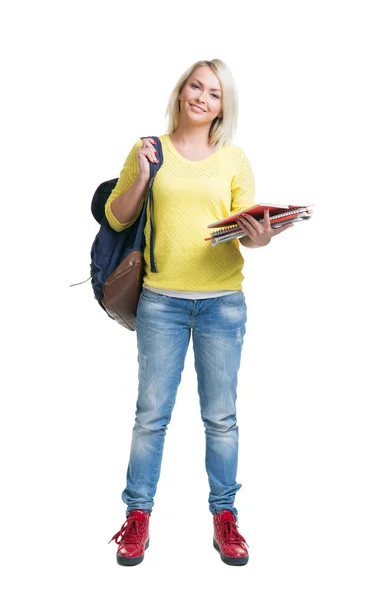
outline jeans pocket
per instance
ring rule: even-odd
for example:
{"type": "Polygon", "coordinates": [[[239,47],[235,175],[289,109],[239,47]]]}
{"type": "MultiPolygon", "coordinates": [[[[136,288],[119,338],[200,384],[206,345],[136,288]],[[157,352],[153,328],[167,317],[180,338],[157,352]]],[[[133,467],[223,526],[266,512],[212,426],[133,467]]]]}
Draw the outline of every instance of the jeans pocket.
{"type": "Polygon", "coordinates": [[[244,305],[245,303],[245,297],[243,292],[242,291],[238,291],[231,294],[226,295],[221,297],[221,299],[223,303],[231,306],[244,305]]]}
{"type": "Polygon", "coordinates": [[[152,301],[161,301],[164,297],[164,295],[153,292],[144,287],[143,286],[141,293],[141,298],[146,299],[152,301]]]}

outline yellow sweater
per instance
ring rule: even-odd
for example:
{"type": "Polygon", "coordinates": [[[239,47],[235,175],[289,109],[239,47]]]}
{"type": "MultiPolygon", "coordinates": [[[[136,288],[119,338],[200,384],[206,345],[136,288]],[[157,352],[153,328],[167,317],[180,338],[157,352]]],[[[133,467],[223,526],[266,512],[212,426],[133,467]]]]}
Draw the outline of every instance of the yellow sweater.
{"type": "MultiPolygon", "coordinates": [[[[214,247],[203,239],[211,234],[208,225],[254,204],[255,182],[249,161],[241,148],[232,144],[223,146],[203,160],[191,161],[180,155],[167,135],[160,136],[164,158],[163,163],[155,177],[153,186],[155,241],[154,250],[157,272],[153,274],[150,269],[149,245],[150,223],[148,217],[145,230],[146,244],[144,253],[145,269],[143,285],[161,289],[188,291],[241,290],[243,278],[242,270],[244,262],[238,239],[222,243],[214,247]]],[[[137,151],[142,147],[142,140],[138,140],[131,150],[126,160],[117,183],[106,204],[106,216],[111,227],[117,231],[122,231],[135,221],[140,211],[130,223],[122,224],[113,215],[110,207],[112,200],[120,195],[130,187],[138,173],[137,151]]]]}

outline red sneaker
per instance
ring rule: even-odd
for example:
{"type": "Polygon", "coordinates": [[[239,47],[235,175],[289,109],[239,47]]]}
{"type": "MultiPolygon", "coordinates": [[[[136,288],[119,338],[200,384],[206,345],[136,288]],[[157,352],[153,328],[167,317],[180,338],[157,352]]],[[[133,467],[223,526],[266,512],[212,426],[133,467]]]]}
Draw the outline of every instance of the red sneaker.
{"type": "Polygon", "coordinates": [[[111,539],[109,543],[113,540],[118,544],[117,557],[117,561],[120,565],[133,566],[138,564],[143,561],[145,551],[149,545],[149,523],[150,513],[140,510],[133,510],[128,516],[120,531],[115,534],[111,539]]]}
{"type": "Polygon", "coordinates": [[[224,510],[219,513],[214,514],[213,520],[214,522],[214,540],[213,538],[214,547],[219,551],[222,561],[229,565],[245,565],[248,561],[249,557],[247,548],[247,544],[243,536],[239,533],[235,515],[230,510],[224,510]]]}

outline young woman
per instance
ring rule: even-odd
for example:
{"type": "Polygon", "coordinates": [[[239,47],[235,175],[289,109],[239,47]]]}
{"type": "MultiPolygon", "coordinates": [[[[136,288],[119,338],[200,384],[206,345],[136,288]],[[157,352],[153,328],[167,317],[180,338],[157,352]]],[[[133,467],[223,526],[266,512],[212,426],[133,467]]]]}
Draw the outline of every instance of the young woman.
{"type": "MultiPolygon", "coordinates": [[[[207,225],[254,205],[255,184],[249,161],[241,148],[231,144],[237,121],[237,93],[230,70],[220,59],[196,62],[181,76],[170,97],[167,112],[169,119],[168,133],[160,137],[164,161],[153,183],[156,273],[150,271],[149,242],[144,251],[145,273],[137,313],[137,334],[139,373],[139,386],[126,485],[121,497],[127,506],[125,523],[112,539],[118,544],[117,559],[121,565],[135,565],[141,562],[149,542],[149,522],[160,472],[166,430],[170,421],[189,343],[192,336],[202,419],[205,427],[206,465],[210,490],[208,499],[214,527],[214,545],[224,562],[231,565],[245,565],[248,560],[247,544],[238,529],[235,496],[241,485],[236,480],[238,456],[238,430],[236,416],[237,379],[246,324],[246,305],[242,287],[242,269],[244,262],[237,239],[213,246],[207,240],[207,225]]],[[[158,161],[155,139],[138,140],[127,157],[116,186],[106,204],[106,216],[111,226],[118,232],[130,226],[139,215],[150,178],[149,162],[158,161]]],[[[267,211],[262,225],[246,214],[237,220],[247,236],[240,239],[240,243],[252,249],[267,245],[274,236],[292,225],[272,230],[267,211]]],[[[147,219],[145,235],[149,241],[150,223],[147,219]]]]}

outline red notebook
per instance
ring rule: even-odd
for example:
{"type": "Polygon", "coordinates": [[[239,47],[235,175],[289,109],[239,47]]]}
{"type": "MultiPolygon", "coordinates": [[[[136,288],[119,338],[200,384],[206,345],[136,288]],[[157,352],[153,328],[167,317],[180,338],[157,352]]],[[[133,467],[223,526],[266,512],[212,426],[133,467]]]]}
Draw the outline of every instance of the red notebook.
{"type": "MultiPolygon", "coordinates": [[[[287,211],[294,211],[292,214],[303,212],[311,213],[310,207],[305,205],[282,205],[265,203],[263,204],[257,204],[236,213],[224,219],[208,225],[207,228],[220,227],[228,225],[236,224],[235,217],[244,213],[248,213],[256,218],[264,218],[264,209],[269,207],[269,215],[271,216],[278,215],[281,213],[287,213],[287,211]],[[294,210],[298,208],[298,211],[294,210]]],[[[287,219],[287,215],[282,215],[282,220],[287,219]]],[[[280,220],[278,216],[273,220],[276,222],[280,220]]]]}
{"type": "Polygon", "coordinates": [[[248,213],[261,223],[263,223],[265,208],[269,208],[269,215],[271,227],[275,229],[290,223],[298,222],[309,219],[312,214],[312,205],[308,206],[302,205],[286,205],[268,204],[256,204],[242,211],[237,212],[226,218],[217,222],[208,225],[208,228],[218,228],[211,233],[210,237],[204,238],[206,242],[211,240],[213,247],[219,243],[247,236],[235,220],[235,217],[244,213],[248,213]]]}

